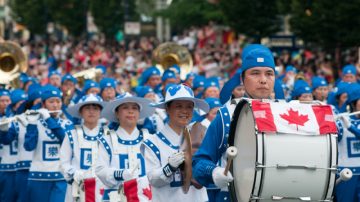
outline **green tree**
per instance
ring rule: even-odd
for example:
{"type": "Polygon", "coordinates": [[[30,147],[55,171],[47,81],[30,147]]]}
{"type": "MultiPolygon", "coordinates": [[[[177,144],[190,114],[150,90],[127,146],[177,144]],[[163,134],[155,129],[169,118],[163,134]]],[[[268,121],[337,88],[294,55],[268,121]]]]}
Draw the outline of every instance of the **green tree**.
{"type": "Polygon", "coordinates": [[[360,0],[350,0],[339,3],[337,0],[314,0],[301,1],[293,0],[291,3],[291,28],[294,33],[306,41],[324,48],[329,49],[354,46],[359,46],[360,40],[360,0]]]}
{"type": "Polygon", "coordinates": [[[180,31],[191,26],[199,26],[207,24],[210,21],[223,22],[223,14],[218,5],[211,4],[204,0],[173,0],[170,6],[166,9],[160,12],[159,11],[159,15],[170,19],[171,27],[175,30],[180,31]]]}
{"type": "Polygon", "coordinates": [[[9,0],[9,4],[11,8],[13,17],[15,21],[26,26],[31,32],[31,33],[38,34],[44,34],[46,33],[46,29],[47,23],[51,20],[51,16],[46,6],[45,0],[25,0],[27,1],[19,0],[9,0]]]}
{"type": "Polygon", "coordinates": [[[115,34],[120,30],[124,28],[125,13],[128,15],[126,20],[135,21],[140,19],[136,11],[135,0],[90,0],[90,10],[94,18],[94,21],[98,28],[105,34],[107,38],[114,38],[115,34]]]}
{"type": "Polygon", "coordinates": [[[66,27],[72,35],[78,37],[86,33],[86,21],[88,6],[88,0],[45,0],[47,4],[49,11],[51,14],[54,22],[58,23],[66,27]]]}
{"type": "Polygon", "coordinates": [[[259,40],[262,37],[268,36],[275,33],[279,31],[281,22],[279,16],[280,12],[279,11],[277,0],[220,0],[219,5],[222,10],[225,17],[226,23],[228,24],[238,32],[246,34],[249,36],[259,40]]]}

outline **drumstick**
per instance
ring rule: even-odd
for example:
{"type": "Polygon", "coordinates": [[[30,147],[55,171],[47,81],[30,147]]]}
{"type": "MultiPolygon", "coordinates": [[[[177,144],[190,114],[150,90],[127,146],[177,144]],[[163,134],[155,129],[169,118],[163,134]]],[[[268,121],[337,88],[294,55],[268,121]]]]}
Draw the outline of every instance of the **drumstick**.
{"type": "Polygon", "coordinates": [[[226,166],[224,171],[224,175],[226,176],[229,170],[232,160],[236,157],[237,153],[237,148],[233,146],[229,146],[231,147],[228,147],[226,151],[227,155],[227,161],[226,166]]]}
{"type": "Polygon", "coordinates": [[[337,185],[341,182],[347,181],[352,178],[353,174],[351,170],[347,168],[343,169],[340,173],[340,177],[336,180],[336,185],[337,185]]]}

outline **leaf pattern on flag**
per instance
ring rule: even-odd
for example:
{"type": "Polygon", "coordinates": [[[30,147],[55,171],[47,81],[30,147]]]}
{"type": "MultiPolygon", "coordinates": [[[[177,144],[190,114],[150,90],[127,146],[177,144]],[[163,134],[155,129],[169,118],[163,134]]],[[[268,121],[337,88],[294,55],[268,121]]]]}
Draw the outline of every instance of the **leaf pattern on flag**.
{"type": "Polygon", "coordinates": [[[300,116],[299,111],[296,111],[291,108],[288,110],[288,114],[280,114],[280,117],[289,122],[287,123],[290,124],[295,124],[297,128],[298,131],[298,125],[304,126],[304,124],[308,121],[309,121],[308,115],[301,115],[300,116]]]}

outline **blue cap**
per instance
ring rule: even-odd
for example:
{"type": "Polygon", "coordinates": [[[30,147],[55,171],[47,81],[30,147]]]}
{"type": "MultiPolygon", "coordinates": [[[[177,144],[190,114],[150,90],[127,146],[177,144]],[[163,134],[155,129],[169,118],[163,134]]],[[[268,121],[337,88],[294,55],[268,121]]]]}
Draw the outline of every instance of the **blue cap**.
{"type": "Polygon", "coordinates": [[[222,105],[220,101],[220,99],[216,98],[208,97],[210,98],[207,98],[206,97],[205,102],[207,102],[211,110],[212,109],[216,107],[222,107],[222,105]]]}
{"type": "Polygon", "coordinates": [[[196,77],[196,73],[191,72],[187,74],[185,80],[185,81],[192,77],[195,78],[196,77]]]}
{"type": "Polygon", "coordinates": [[[193,89],[198,89],[196,88],[204,87],[206,78],[202,76],[198,75],[196,76],[195,77],[193,81],[193,89]]]}
{"type": "Polygon", "coordinates": [[[144,85],[148,80],[151,76],[155,75],[160,76],[161,74],[159,69],[154,66],[153,66],[151,67],[150,67],[143,72],[142,75],[140,85],[144,85]]]}
{"type": "Polygon", "coordinates": [[[74,83],[75,85],[77,83],[77,79],[75,78],[70,74],[66,74],[62,77],[61,82],[62,84],[66,81],[68,80],[74,83]]]}
{"type": "Polygon", "coordinates": [[[328,84],[326,80],[324,78],[315,76],[315,77],[312,78],[312,89],[314,90],[319,87],[326,86],[328,86],[328,84]]]}
{"type": "Polygon", "coordinates": [[[167,80],[168,79],[174,78],[175,79],[177,78],[174,72],[175,71],[173,71],[169,69],[165,70],[162,76],[162,80],[163,82],[167,80]]]}
{"type": "Polygon", "coordinates": [[[174,73],[179,74],[181,73],[181,69],[180,68],[177,64],[174,64],[172,65],[167,69],[173,71],[174,73]]]}
{"type": "Polygon", "coordinates": [[[294,99],[297,97],[301,96],[303,94],[308,93],[312,93],[312,91],[310,87],[306,81],[302,80],[297,80],[294,85],[294,88],[291,95],[293,100],[294,99]]]}
{"type": "Polygon", "coordinates": [[[40,84],[34,83],[33,85],[32,83],[29,87],[28,92],[28,99],[29,101],[33,101],[37,99],[37,98],[41,98],[41,88],[42,88],[40,84]]]}
{"type": "Polygon", "coordinates": [[[87,94],[85,93],[91,88],[99,88],[100,90],[100,86],[97,82],[90,80],[86,80],[83,88],[83,94],[87,94]]]}
{"type": "Polygon", "coordinates": [[[103,65],[98,65],[94,68],[99,69],[101,70],[103,75],[106,74],[107,70],[107,68],[103,65]]]}
{"type": "Polygon", "coordinates": [[[110,87],[116,89],[116,87],[117,81],[113,78],[103,78],[100,82],[100,88],[102,92],[105,88],[110,87]]]}
{"type": "Polygon", "coordinates": [[[37,83],[37,80],[33,77],[28,76],[23,79],[23,83],[25,84],[29,82],[37,83]]]}
{"type": "Polygon", "coordinates": [[[48,74],[48,78],[53,77],[51,76],[56,75],[60,77],[61,77],[61,74],[57,71],[50,71],[48,74]]]}
{"type": "Polygon", "coordinates": [[[4,89],[1,89],[0,92],[0,97],[5,96],[11,97],[9,96],[11,95],[9,91],[4,89]]]}
{"type": "Polygon", "coordinates": [[[12,105],[14,105],[19,102],[27,99],[28,98],[25,92],[26,91],[24,91],[20,89],[14,89],[16,90],[12,91],[10,97],[12,105]]]}
{"type": "Polygon", "coordinates": [[[286,68],[286,70],[284,71],[288,72],[292,71],[293,72],[296,74],[297,73],[297,69],[293,66],[291,65],[287,65],[286,68]]]}
{"type": "Polygon", "coordinates": [[[20,75],[19,80],[24,83],[25,79],[26,80],[28,76],[27,74],[22,72],[21,74],[20,72],[20,75]]]}
{"type": "Polygon", "coordinates": [[[347,65],[343,67],[342,73],[343,75],[347,74],[351,74],[356,75],[356,73],[357,71],[355,66],[350,64],[351,65],[347,65]]]}
{"type": "Polygon", "coordinates": [[[59,90],[60,89],[52,85],[48,84],[48,85],[43,86],[41,90],[41,98],[43,102],[48,99],[54,97],[60,98],[61,100],[62,96],[62,92],[59,90]]]}
{"type": "Polygon", "coordinates": [[[273,56],[271,50],[266,47],[260,44],[250,44],[244,48],[242,56],[242,66],[241,68],[243,72],[251,68],[256,67],[267,67],[272,68],[275,72],[275,64],[273,56]]]}
{"type": "Polygon", "coordinates": [[[351,104],[351,103],[356,101],[360,99],[360,84],[354,83],[350,85],[349,84],[348,91],[348,97],[346,102],[347,104],[351,104]]]}
{"type": "Polygon", "coordinates": [[[211,87],[215,87],[219,89],[220,89],[219,80],[215,77],[211,77],[213,78],[209,78],[205,80],[204,87],[204,92],[207,88],[211,87]]]}
{"type": "Polygon", "coordinates": [[[154,91],[151,87],[147,86],[139,86],[136,88],[136,92],[138,97],[144,97],[149,93],[154,93],[154,91]]]}
{"type": "Polygon", "coordinates": [[[348,89],[350,89],[350,85],[353,83],[345,82],[341,81],[343,82],[339,82],[337,86],[337,88],[336,86],[333,90],[335,94],[335,96],[340,96],[341,94],[348,93],[348,89]]]}
{"type": "Polygon", "coordinates": [[[242,71],[242,70],[240,67],[236,72],[232,77],[232,78],[225,83],[220,93],[220,98],[221,104],[225,104],[227,101],[231,99],[232,93],[232,92],[237,86],[242,85],[241,77],[242,71]]]}

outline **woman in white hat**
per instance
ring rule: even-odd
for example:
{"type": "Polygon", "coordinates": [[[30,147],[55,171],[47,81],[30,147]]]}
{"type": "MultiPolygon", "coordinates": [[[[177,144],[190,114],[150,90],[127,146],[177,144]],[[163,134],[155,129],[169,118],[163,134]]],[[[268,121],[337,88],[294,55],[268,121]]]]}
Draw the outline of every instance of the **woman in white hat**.
{"type": "MultiPolygon", "coordinates": [[[[76,125],[74,130],[66,136],[60,150],[61,171],[70,186],[68,186],[66,194],[66,201],[74,201],[78,198],[84,197],[83,192],[80,188],[80,184],[84,181],[95,179],[95,164],[97,160],[98,143],[98,139],[106,133],[106,129],[99,124],[101,112],[104,107],[104,103],[101,97],[91,94],[82,97],[77,104],[72,106],[67,109],[68,113],[72,116],[83,120],[81,125],[76,125]]],[[[97,179],[95,190],[99,190],[102,185],[97,179]]],[[[101,198],[98,193],[96,198],[102,199],[101,198]]],[[[95,195],[91,196],[95,198],[95,195]]],[[[99,191],[95,192],[99,193],[99,191]]]]}
{"type": "Polygon", "coordinates": [[[110,130],[108,135],[100,138],[99,157],[96,167],[96,174],[105,185],[103,201],[110,201],[111,192],[116,193],[119,188],[124,182],[134,178],[145,176],[145,166],[144,159],[140,152],[140,146],[144,139],[145,133],[137,129],[137,123],[139,119],[151,116],[154,112],[154,108],[149,106],[150,102],[148,99],[133,96],[127,93],[108,103],[103,112],[103,116],[107,118],[111,122],[117,122],[121,125],[115,130],[110,130]]]}
{"type": "Polygon", "coordinates": [[[179,167],[185,160],[184,152],[180,150],[180,146],[183,136],[183,132],[190,122],[192,118],[194,108],[198,108],[206,112],[209,112],[209,106],[205,101],[195,98],[193,92],[190,87],[180,84],[168,88],[166,92],[165,101],[153,106],[160,108],[165,109],[169,117],[169,121],[161,131],[145,140],[142,146],[142,151],[145,157],[146,169],[146,173],[152,188],[153,201],[161,202],[170,200],[182,202],[185,201],[207,201],[206,188],[198,189],[191,185],[188,193],[184,194],[182,187],[183,183],[179,167]]]}

